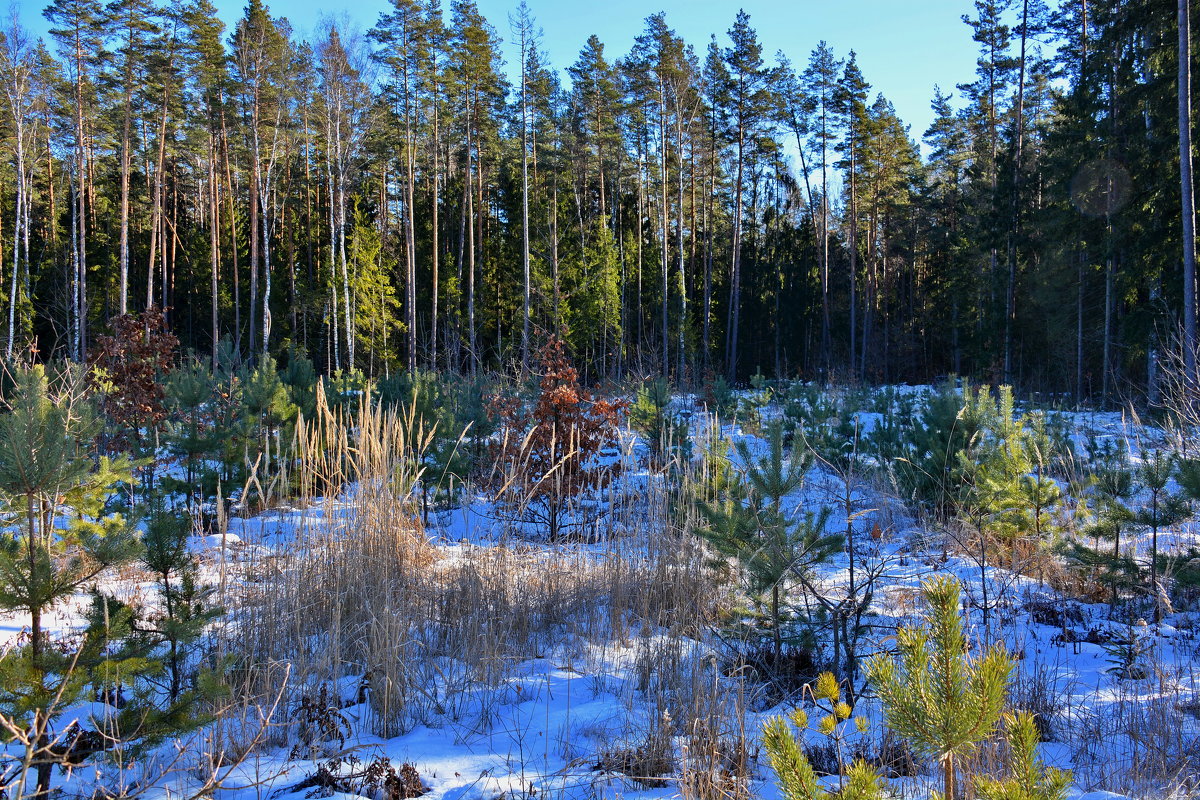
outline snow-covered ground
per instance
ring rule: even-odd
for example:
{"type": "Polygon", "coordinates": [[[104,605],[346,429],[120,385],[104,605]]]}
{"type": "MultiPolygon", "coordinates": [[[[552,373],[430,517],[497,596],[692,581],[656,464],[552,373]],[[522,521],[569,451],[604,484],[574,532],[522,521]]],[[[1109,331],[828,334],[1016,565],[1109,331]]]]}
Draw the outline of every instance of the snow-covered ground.
{"type": "MultiPolygon", "coordinates": [[[[324,788],[311,780],[319,769],[350,776],[380,756],[415,767],[432,800],[701,796],[687,774],[714,762],[693,750],[700,743],[723,745],[745,735],[751,781],[740,790],[770,800],[779,796],[757,742],[763,720],[790,708],[801,696],[770,693],[730,667],[731,646],[720,631],[641,618],[626,628],[575,630],[567,622],[554,645],[504,664],[488,683],[465,685],[470,669],[449,659],[422,673],[422,694],[445,700],[397,735],[383,740],[360,675],[329,683],[329,702],[343,736],[297,738],[295,731],[279,733],[229,772],[218,793],[222,800],[330,796],[356,783],[324,788]],[[636,774],[665,738],[673,768],[666,774],[636,774]],[[694,710],[706,702],[716,733],[704,737],[682,726],[703,716],[694,710]]],[[[862,479],[850,486],[858,582],[872,572],[875,592],[860,657],[888,647],[896,625],[916,618],[920,581],[934,573],[954,573],[962,582],[974,636],[982,636],[984,580],[993,605],[989,632],[1015,655],[1014,705],[1041,712],[1047,736],[1040,753],[1049,765],[1075,770],[1073,797],[1101,800],[1105,789],[1152,797],[1165,788],[1150,781],[1167,779],[1173,787],[1197,786],[1197,775],[1160,775],[1159,765],[1200,762],[1200,700],[1196,672],[1200,615],[1184,609],[1158,623],[1110,619],[1108,605],[1065,601],[1044,582],[990,565],[985,571],[891,495],[882,481],[862,479]],[[1113,672],[1112,641],[1137,640],[1146,677],[1126,680],[1113,672]]],[[[598,492],[590,508],[599,535],[563,544],[546,544],[480,492],[465,496],[452,508],[433,511],[426,533],[438,571],[469,565],[482,550],[507,549],[523,570],[586,570],[588,561],[648,561],[670,534],[664,509],[650,509],[650,497],[666,478],[647,467],[647,444],[629,431],[607,457],[626,466],[615,483],[598,492]]],[[[230,518],[227,533],[193,539],[208,581],[231,581],[267,560],[284,566],[309,537],[324,535],[354,514],[352,498],[329,499],[302,508],[278,509],[246,519],[230,518]]],[[[1103,437],[1126,442],[1136,463],[1163,435],[1114,413],[1068,413],[1077,447],[1103,437]]],[[[847,528],[844,480],[825,469],[813,468],[803,489],[787,498],[786,511],[831,507],[830,529],[847,528]]],[[[818,568],[812,582],[829,597],[846,596],[851,556],[845,552],[818,568]]],[[[695,442],[713,434],[698,397],[675,398],[674,413],[687,417],[695,442]]],[[[1179,551],[1200,544],[1200,525],[1190,521],[1160,536],[1159,548],[1179,551]]],[[[899,797],[923,797],[935,786],[933,774],[893,777],[889,783],[899,797]]],[[[49,625],[60,633],[79,626],[86,599],[56,608],[49,625]]],[[[55,778],[69,791],[85,791],[110,765],[55,778]]],[[[762,453],[767,443],[741,425],[725,424],[719,436],[749,443],[751,453],[762,453]]],[[[878,741],[881,711],[868,695],[854,711],[873,721],[865,739],[878,741]]],[[[146,589],[134,577],[122,576],[106,588],[133,597],[146,589]]],[[[11,640],[27,623],[19,614],[0,619],[0,635],[11,640]]],[[[96,703],[65,710],[62,719],[111,713],[96,703]]],[[[883,419],[879,411],[858,411],[859,430],[864,436],[883,419]]],[[[165,781],[172,794],[186,791],[191,771],[165,781]]],[[[1139,556],[1148,552],[1148,532],[1127,540],[1139,556]]],[[[762,409],[765,420],[780,414],[776,403],[762,409]]],[[[679,608],[683,623],[695,611],[679,608]]]]}

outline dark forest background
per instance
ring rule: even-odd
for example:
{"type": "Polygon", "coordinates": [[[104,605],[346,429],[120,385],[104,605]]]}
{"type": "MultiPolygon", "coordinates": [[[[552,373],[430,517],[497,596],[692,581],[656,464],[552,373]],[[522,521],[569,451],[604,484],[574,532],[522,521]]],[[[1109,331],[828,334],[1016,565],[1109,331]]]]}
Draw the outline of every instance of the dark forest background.
{"type": "Polygon", "coordinates": [[[209,0],[57,0],[43,12],[53,27],[48,41],[33,40],[14,20],[0,37],[3,160],[0,164],[0,336],[8,355],[85,359],[113,317],[158,306],[183,345],[202,357],[304,354],[325,374],[427,368],[460,372],[527,364],[545,334],[560,334],[588,379],[662,372],[684,382],[715,374],[743,382],[752,374],[921,382],[952,373],[1095,400],[1155,388],[1155,364],[1185,320],[1186,284],[1180,134],[1190,131],[1190,64],[1185,6],[1166,0],[977,0],[961,31],[979,44],[975,81],[937,90],[930,129],[911,132],[848,52],[821,45],[810,54],[765,54],[745,13],[707,42],[682,42],[664,15],[649,16],[630,53],[611,53],[592,36],[570,66],[546,63],[535,20],[524,4],[502,25],[523,58],[506,68],[499,57],[500,35],[469,0],[400,0],[363,36],[329,26],[312,41],[302,41],[259,0],[251,0],[233,31],[224,30],[209,0]]]}

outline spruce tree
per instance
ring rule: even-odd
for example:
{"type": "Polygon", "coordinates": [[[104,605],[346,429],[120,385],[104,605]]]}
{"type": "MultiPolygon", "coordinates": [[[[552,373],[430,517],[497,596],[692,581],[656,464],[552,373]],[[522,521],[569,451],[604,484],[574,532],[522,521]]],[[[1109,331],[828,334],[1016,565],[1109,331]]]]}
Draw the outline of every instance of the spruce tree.
{"type": "Polygon", "coordinates": [[[453,502],[471,468],[471,454],[465,440],[472,426],[470,421],[461,417],[453,385],[436,373],[419,369],[412,372],[399,373],[381,381],[376,385],[383,402],[397,405],[409,428],[409,434],[420,463],[420,493],[423,518],[428,525],[431,505],[453,502]]]}
{"type": "MultiPolygon", "coordinates": [[[[259,493],[254,502],[265,502],[261,476],[273,476],[281,458],[281,451],[287,438],[285,434],[288,427],[295,422],[298,408],[290,399],[287,386],[280,377],[273,356],[262,356],[253,369],[244,370],[241,379],[241,419],[245,477],[256,483],[259,493]]],[[[252,508],[249,497],[243,497],[244,511],[248,513],[252,508]]]]}
{"type": "Polygon", "coordinates": [[[885,724],[921,753],[937,760],[943,774],[942,800],[959,798],[957,775],[959,761],[994,731],[1006,703],[1008,683],[1015,664],[1001,646],[992,646],[976,657],[969,656],[963,621],[959,614],[960,584],[951,576],[929,578],[922,585],[922,591],[929,608],[927,620],[919,626],[902,626],[897,633],[897,652],[895,658],[879,653],[870,660],[865,671],[883,706],[885,724]]]}
{"type": "Polygon", "coordinates": [[[632,427],[644,436],[650,451],[652,464],[660,469],[667,456],[678,448],[683,462],[690,461],[690,442],[688,425],[677,420],[670,410],[671,396],[670,383],[664,378],[660,377],[645,383],[639,388],[634,402],[629,408],[629,420],[632,427]]]}

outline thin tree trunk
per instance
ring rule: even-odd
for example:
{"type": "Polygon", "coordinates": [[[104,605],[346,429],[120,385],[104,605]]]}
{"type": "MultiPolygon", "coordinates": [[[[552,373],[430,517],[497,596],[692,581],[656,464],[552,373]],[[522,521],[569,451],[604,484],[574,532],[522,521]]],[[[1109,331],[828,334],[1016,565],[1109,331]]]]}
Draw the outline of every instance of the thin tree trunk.
{"type": "Polygon", "coordinates": [[[74,313],[76,321],[75,329],[76,337],[74,348],[76,359],[83,362],[86,358],[87,297],[86,288],[87,260],[86,255],[86,183],[87,179],[86,136],[83,114],[83,51],[81,38],[78,31],[75,39],[76,47],[75,115],[77,168],[75,177],[77,186],[74,208],[75,220],[73,237],[75,241],[74,313]]]}
{"type": "Polygon", "coordinates": [[[527,60],[526,55],[528,30],[521,28],[521,138],[522,160],[522,256],[523,278],[523,314],[521,348],[521,365],[523,374],[529,370],[531,271],[530,265],[529,218],[529,169],[528,130],[529,126],[528,109],[527,60]]]}
{"type": "Polygon", "coordinates": [[[148,309],[154,305],[154,265],[159,247],[165,251],[165,241],[162,231],[163,201],[163,176],[165,160],[166,131],[168,108],[166,89],[164,88],[158,134],[158,146],[155,163],[155,172],[152,193],[151,234],[146,295],[146,308],[148,309]]]}
{"type": "Polygon", "coordinates": [[[466,260],[468,295],[468,345],[472,374],[478,370],[479,363],[476,336],[475,319],[475,220],[473,182],[472,124],[470,117],[470,109],[468,109],[465,186],[466,202],[467,256],[466,260]]]}
{"type": "Polygon", "coordinates": [[[126,54],[125,65],[122,133],[120,147],[120,214],[119,259],[120,280],[119,287],[119,314],[123,316],[128,310],[129,219],[130,207],[130,153],[133,81],[132,74],[132,52],[126,54]]]}
{"type": "Polygon", "coordinates": [[[727,338],[726,370],[729,380],[735,380],[737,373],[738,342],[740,311],[741,281],[741,251],[742,229],[745,133],[743,121],[739,120],[738,130],[736,171],[734,192],[735,198],[732,221],[733,227],[732,243],[730,305],[728,313],[729,326],[727,338]]]}
{"type": "Polygon", "coordinates": [[[850,367],[852,371],[856,369],[857,341],[856,342],[857,289],[858,249],[857,222],[856,153],[853,143],[850,143],[850,171],[849,182],[850,192],[849,223],[850,257],[849,274],[849,295],[850,367]]]}
{"type": "Polygon", "coordinates": [[[1178,121],[1180,160],[1181,206],[1183,229],[1184,300],[1184,342],[1188,385],[1196,380],[1196,283],[1195,260],[1195,205],[1192,172],[1191,130],[1190,21],[1189,0],[1178,0],[1178,121]]]}
{"type": "Polygon", "coordinates": [[[669,258],[668,251],[669,247],[668,238],[669,233],[668,220],[668,181],[665,88],[660,78],[659,85],[659,138],[660,218],[659,222],[661,235],[660,247],[662,295],[661,304],[662,324],[662,370],[664,377],[670,374],[669,343],[669,297],[670,293],[668,270],[669,258]]]}
{"type": "Polygon", "coordinates": [[[408,347],[407,362],[410,372],[415,371],[417,350],[416,297],[415,196],[415,143],[413,133],[409,69],[405,66],[404,73],[405,122],[405,183],[404,187],[405,221],[406,281],[406,298],[405,307],[408,332],[408,347]]]}
{"type": "Polygon", "coordinates": [[[440,255],[439,232],[439,194],[440,162],[438,150],[439,138],[439,128],[437,93],[437,85],[435,80],[433,90],[432,107],[433,137],[431,207],[431,326],[429,363],[432,368],[437,369],[438,363],[439,280],[439,259],[440,255]]]}
{"type": "Polygon", "coordinates": [[[209,195],[210,203],[209,207],[210,260],[211,324],[212,348],[212,367],[215,373],[218,367],[219,342],[220,338],[219,323],[219,222],[220,214],[219,191],[219,180],[216,169],[216,144],[214,136],[210,136],[209,145],[209,195]]]}
{"type": "Polygon", "coordinates": [[[1011,215],[1007,252],[1008,267],[1004,339],[1004,383],[1013,384],[1012,361],[1012,336],[1016,306],[1017,244],[1020,222],[1020,189],[1023,149],[1024,127],[1024,104],[1029,0],[1023,0],[1016,105],[1015,153],[1012,178],[1011,215]]]}

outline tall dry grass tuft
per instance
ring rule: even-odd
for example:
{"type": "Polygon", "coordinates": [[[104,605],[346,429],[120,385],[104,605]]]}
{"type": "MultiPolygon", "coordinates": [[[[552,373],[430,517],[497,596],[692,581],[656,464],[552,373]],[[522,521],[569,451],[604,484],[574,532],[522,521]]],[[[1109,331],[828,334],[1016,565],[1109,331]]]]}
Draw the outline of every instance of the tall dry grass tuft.
{"type": "Polygon", "coordinates": [[[228,638],[245,666],[244,692],[265,697],[274,688],[263,665],[286,661],[293,671],[288,696],[280,706],[281,722],[322,685],[336,686],[342,702],[368,700],[370,713],[364,722],[371,733],[390,738],[423,723],[451,723],[462,739],[490,729],[511,694],[510,680],[521,663],[537,658],[555,658],[597,669],[625,659],[641,673],[639,697],[630,700],[630,726],[667,713],[701,750],[726,749],[740,726],[742,702],[732,698],[712,659],[701,658],[695,639],[711,628],[723,601],[698,540],[683,529],[662,481],[605,487],[604,537],[593,545],[536,543],[508,537],[499,544],[432,545],[419,520],[420,456],[431,440],[407,412],[386,410],[364,399],[350,410],[335,410],[320,402],[315,420],[298,425],[294,470],[307,511],[291,545],[271,551],[250,549],[241,580],[230,580],[228,638]]]}
{"type": "Polygon", "coordinates": [[[413,416],[364,399],[348,409],[331,409],[320,392],[314,420],[302,420],[297,427],[293,463],[301,505],[321,510],[304,516],[291,545],[271,555],[273,569],[264,569],[265,554],[245,560],[243,579],[230,582],[234,648],[251,666],[281,659],[291,663],[293,695],[311,691],[319,681],[340,683],[350,675],[365,681],[379,734],[393,734],[408,700],[408,679],[398,667],[410,659],[413,644],[404,621],[411,610],[411,583],[432,565],[437,555],[426,539],[415,508],[413,489],[420,477],[419,457],[430,437],[414,426],[413,416]]]}

